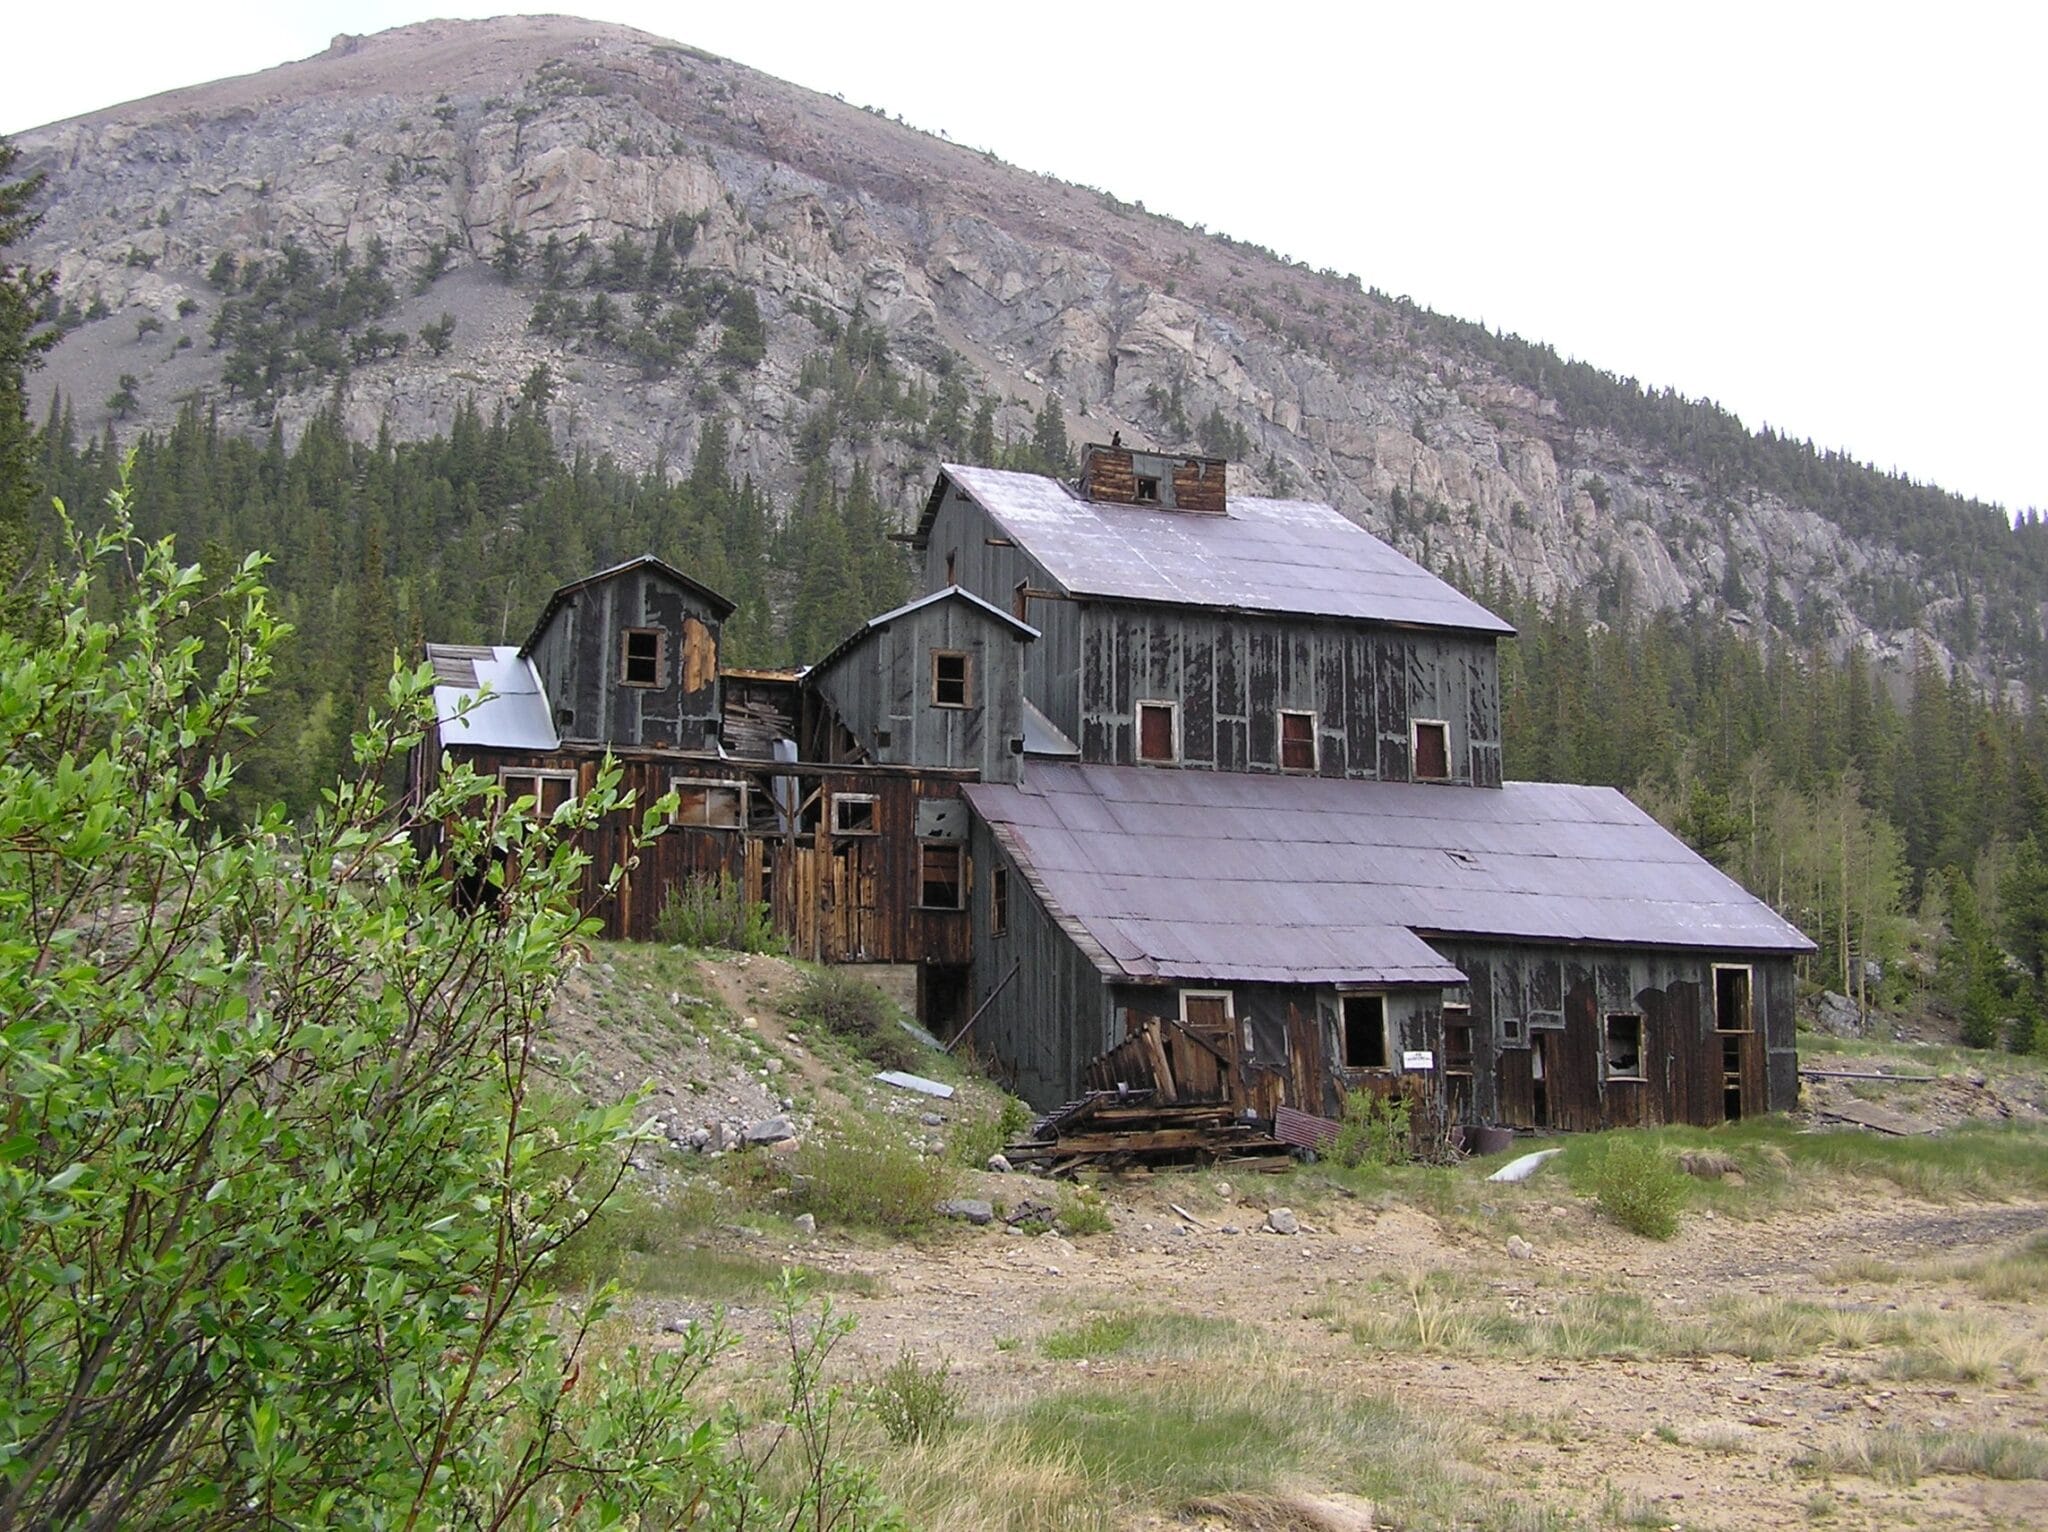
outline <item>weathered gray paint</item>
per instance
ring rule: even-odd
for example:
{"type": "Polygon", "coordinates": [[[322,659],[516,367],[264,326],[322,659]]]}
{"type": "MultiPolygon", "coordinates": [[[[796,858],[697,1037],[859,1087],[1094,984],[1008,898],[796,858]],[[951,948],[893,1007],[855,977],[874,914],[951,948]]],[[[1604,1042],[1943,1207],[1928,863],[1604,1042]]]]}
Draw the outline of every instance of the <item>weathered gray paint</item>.
{"type": "Polygon", "coordinates": [[[1016,782],[1021,760],[1023,667],[1033,640],[958,596],[906,610],[885,625],[867,630],[834,656],[810,682],[874,762],[977,770],[983,781],[1016,782]],[[931,654],[935,651],[961,652],[969,657],[969,707],[943,707],[933,703],[931,654]]]}
{"type": "Polygon", "coordinates": [[[722,707],[717,662],[719,610],[696,592],[677,584],[652,567],[630,565],[611,577],[586,586],[551,608],[546,626],[527,648],[545,686],[562,742],[700,750],[720,727],[722,707]],[[658,628],[666,635],[661,687],[626,686],[621,679],[621,637],[628,628],[658,628]]]}
{"type": "Polygon", "coordinates": [[[970,835],[972,952],[969,1012],[994,995],[970,1035],[972,1053],[993,1060],[997,1074],[1019,1095],[1044,1111],[1076,1095],[1084,1065],[1114,1045],[1109,993],[1100,973],[1056,922],[1021,871],[996,842],[986,822],[975,817],[970,835]],[[991,880],[997,868],[1008,872],[1008,933],[999,937],[990,930],[991,880]]]}

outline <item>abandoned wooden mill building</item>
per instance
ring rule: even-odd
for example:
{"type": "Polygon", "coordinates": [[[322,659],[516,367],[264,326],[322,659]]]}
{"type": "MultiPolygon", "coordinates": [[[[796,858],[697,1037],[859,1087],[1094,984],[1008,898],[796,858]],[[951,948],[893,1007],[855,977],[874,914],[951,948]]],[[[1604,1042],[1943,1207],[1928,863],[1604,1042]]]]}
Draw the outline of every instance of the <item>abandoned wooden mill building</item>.
{"type": "MultiPolygon", "coordinates": [[[[430,646],[445,723],[414,760],[423,785],[447,751],[551,810],[614,754],[643,801],[676,789],[682,807],[603,913],[608,935],[646,938],[665,898],[688,879],[726,873],[771,910],[802,956],[914,967],[921,1018],[943,1036],[962,1029],[1016,1090],[1043,1108],[1122,1082],[1134,1057],[1149,1089],[1270,1119],[1283,1108],[1329,1117],[1354,1088],[1421,1090],[1455,1124],[1572,1129],[1667,1121],[1708,1124],[1791,1106],[1796,1098],[1793,959],[1813,949],[1803,935],[1611,789],[1505,780],[1496,647],[1510,626],[1326,505],[1229,495],[1224,461],[1090,445],[1079,481],[947,464],[913,533],[926,595],[872,619],[805,672],[724,670],[716,657],[729,602],[651,556],[563,585],[520,647],[430,646]],[[488,684],[488,698],[454,722],[456,704],[488,684]]],[[[622,826],[595,831],[593,884],[619,859],[622,826]]]]}

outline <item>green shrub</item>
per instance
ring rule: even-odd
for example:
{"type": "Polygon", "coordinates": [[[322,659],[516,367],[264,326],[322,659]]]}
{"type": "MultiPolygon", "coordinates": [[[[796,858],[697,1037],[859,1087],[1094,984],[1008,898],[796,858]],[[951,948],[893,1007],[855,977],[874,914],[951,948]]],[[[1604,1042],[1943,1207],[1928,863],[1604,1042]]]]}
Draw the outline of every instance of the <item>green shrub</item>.
{"type": "Polygon", "coordinates": [[[692,879],[672,892],[656,919],[656,937],[665,943],[756,953],[779,954],[787,950],[786,940],[773,928],[770,907],[765,903],[748,901],[734,878],[725,873],[716,877],[692,879]]]}
{"type": "Polygon", "coordinates": [[[919,1050],[898,1022],[896,1008],[877,987],[844,971],[827,968],[811,973],[790,1002],[791,1013],[803,1022],[822,1027],[852,1044],[864,1056],[884,1069],[908,1069],[919,1063],[919,1050]]]}
{"type": "Polygon", "coordinates": [[[1339,1133],[1327,1152],[1331,1160],[1350,1169],[1368,1165],[1389,1166],[1405,1163],[1412,1158],[1409,1103],[1404,1096],[1354,1090],[1346,1096],[1339,1133]]]}
{"type": "Polygon", "coordinates": [[[788,1212],[810,1212],[822,1223],[871,1229],[895,1235],[915,1233],[936,1220],[936,1204],[952,1192],[952,1173],[941,1161],[921,1157],[899,1141],[869,1134],[852,1140],[808,1139],[793,1155],[788,1212]]]}
{"type": "Polygon", "coordinates": [[[951,1433],[959,1421],[962,1403],[961,1387],[951,1377],[950,1364],[942,1360],[934,1364],[924,1363],[907,1347],[867,1390],[868,1404],[890,1441],[899,1446],[940,1440],[951,1433]]]}
{"type": "Polygon", "coordinates": [[[1065,1234],[1074,1237],[1113,1232],[1114,1226],[1098,1193],[1083,1187],[1062,1209],[1057,1218],[1057,1224],[1065,1234]]]}
{"type": "Polygon", "coordinates": [[[1602,1211],[1624,1228],[1649,1238],[1665,1241],[1675,1234],[1688,1191],[1685,1177],[1672,1166],[1655,1144],[1643,1139],[1623,1135],[1610,1141],[1593,1165],[1590,1177],[1592,1191],[1602,1211]]]}

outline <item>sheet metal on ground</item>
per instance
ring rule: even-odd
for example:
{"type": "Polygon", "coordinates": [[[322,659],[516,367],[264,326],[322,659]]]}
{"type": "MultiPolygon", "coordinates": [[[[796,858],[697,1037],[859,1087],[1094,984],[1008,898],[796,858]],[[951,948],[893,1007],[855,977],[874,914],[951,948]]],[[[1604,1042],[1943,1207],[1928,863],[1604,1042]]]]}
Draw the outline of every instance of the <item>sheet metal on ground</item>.
{"type": "Polygon", "coordinates": [[[1612,789],[1511,782],[1499,791],[1477,792],[1422,785],[1039,763],[1022,787],[976,784],[965,793],[1005,847],[1030,869],[1062,916],[1083,928],[1129,977],[1260,981],[1458,984],[1464,976],[1413,932],[1763,953],[1811,951],[1804,936],[1612,789]]]}

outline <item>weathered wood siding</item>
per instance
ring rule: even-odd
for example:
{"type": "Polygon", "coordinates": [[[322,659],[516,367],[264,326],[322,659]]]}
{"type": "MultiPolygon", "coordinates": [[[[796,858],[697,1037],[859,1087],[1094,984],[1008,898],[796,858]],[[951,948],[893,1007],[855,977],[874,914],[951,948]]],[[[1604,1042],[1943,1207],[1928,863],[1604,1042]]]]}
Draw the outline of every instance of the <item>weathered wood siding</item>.
{"type": "Polygon", "coordinates": [[[972,966],[968,1011],[989,1003],[974,1025],[966,1050],[986,1060],[1008,1087],[1041,1110],[1049,1110],[1076,1096],[1086,1063],[1113,1045],[1108,991],[1097,968],[1059,925],[983,820],[972,821],[970,847],[975,876],[972,904],[972,966]],[[992,879],[998,868],[1008,875],[1008,934],[996,935],[990,927],[992,879]]]}
{"type": "MultiPolygon", "coordinates": [[[[677,779],[734,784],[745,791],[746,820],[735,829],[672,825],[647,846],[611,898],[601,892],[611,870],[626,860],[640,811],[610,816],[582,837],[591,861],[584,880],[584,908],[601,919],[607,939],[653,940],[660,911],[673,891],[693,879],[730,875],[753,901],[769,904],[776,927],[790,937],[796,954],[821,961],[965,964],[971,955],[969,910],[921,908],[920,829],[929,830],[932,811],[920,805],[946,805],[947,833],[964,841],[966,810],[958,790],[969,773],[879,767],[745,762],[667,752],[617,752],[626,787],[641,806],[667,793],[677,779]],[[831,799],[835,793],[858,793],[875,801],[874,834],[834,835],[831,799]]],[[[591,791],[603,753],[594,751],[519,752],[462,747],[450,753],[486,775],[533,770],[574,772],[578,796],[591,791]]]]}
{"type": "Polygon", "coordinates": [[[715,609],[694,591],[679,586],[656,570],[641,566],[578,591],[551,614],[548,625],[529,650],[554,710],[558,735],[565,742],[700,750],[721,724],[718,654],[720,623],[715,609]],[[663,635],[658,686],[628,685],[622,678],[622,635],[634,628],[656,629],[663,635]]]}
{"type": "MultiPolygon", "coordinates": [[[[1469,1000],[1475,1052],[1469,1104],[1458,1121],[1579,1131],[1615,1126],[1685,1123],[1706,1126],[1728,1120],[1726,1061],[1740,1077],[1740,1110],[1749,1115],[1788,1110],[1797,1103],[1793,962],[1784,957],[1478,942],[1444,939],[1432,941],[1470,978],[1469,991],[1446,991],[1447,1001],[1469,1000]],[[1745,1033],[1722,1033],[1716,1026],[1713,971],[1717,963],[1750,969],[1751,1025],[1745,1033]],[[1642,1016],[1642,1080],[1611,1078],[1606,1067],[1605,1019],[1610,1013],[1642,1016]]],[[[1437,1007],[1412,1046],[1441,1052],[1441,1006],[1437,1007]]]]}
{"type": "Polygon", "coordinates": [[[950,487],[933,522],[927,547],[923,589],[928,593],[954,583],[1039,629],[1040,637],[1028,645],[1024,656],[1023,693],[1069,738],[1078,738],[1078,696],[1080,617],[1075,602],[1045,594],[1032,595],[1020,601],[1019,586],[1030,592],[1050,593],[1060,588],[1042,565],[1014,543],[992,518],[960,490],[950,487]]]}
{"type": "Polygon", "coordinates": [[[1023,667],[1031,639],[958,597],[913,610],[866,634],[810,681],[870,760],[878,763],[973,770],[986,782],[1015,782],[1021,761],[1023,667]],[[943,651],[967,656],[969,704],[965,707],[940,706],[934,702],[931,655],[943,651]]]}
{"type": "Polygon", "coordinates": [[[1144,700],[1178,704],[1181,766],[1234,772],[1278,771],[1280,712],[1307,711],[1316,714],[1318,774],[1404,782],[1411,778],[1411,724],[1419,719],[1446,723],[1450,782],[1496,788],[1502,779],[1497,661],[1491,639],[1450,633],[1395,630],[1365,625],[1241,615],[1133,603],[1075,602],[1081,617],[1078,743],[1087,762],[1138,764],[1134,706],[1144,700]]]}

